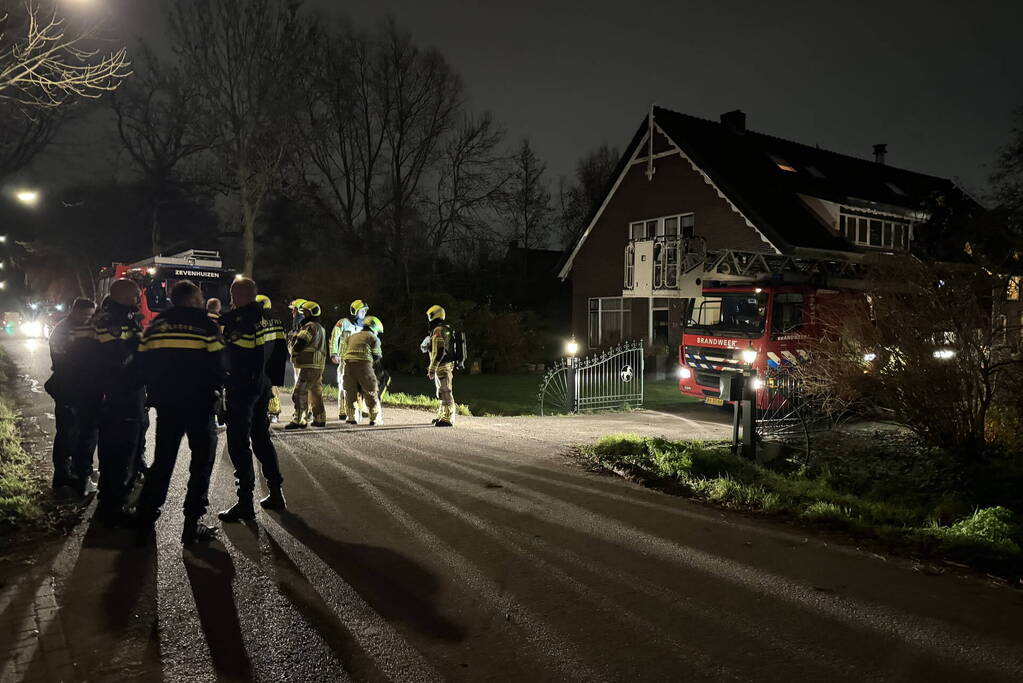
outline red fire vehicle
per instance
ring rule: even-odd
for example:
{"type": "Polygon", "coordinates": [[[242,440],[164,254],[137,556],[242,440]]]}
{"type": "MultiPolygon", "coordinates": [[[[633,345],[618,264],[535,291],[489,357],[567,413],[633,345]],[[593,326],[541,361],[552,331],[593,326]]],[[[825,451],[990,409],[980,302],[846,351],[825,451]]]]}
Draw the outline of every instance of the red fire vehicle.
{"type": "Polygon", "coordinates": [[[181,280],[191,280],[201,287],[205,298],[218,298],[226,302],[229,296],[229,288],[236,275],[234,271],[224,268],[218,251],[190,250],[182,253],[169,256],[158,255],[132,264],[114,264],[100,273],[98,293],[101,298],[109,293],[111,283],[117,279],[126,278],[134,280],[142,290],[140,309],[142,317],[141,323],[145,328],[159,313],[170,307],[170,293],[175,283],[181,280]]]}
{"type": "Polygon", "coordinates": [[[721,406],[724,402],[720,397],[720,379],[724,373],[755,371],[754,385],[761,408],[769,399],[764,385],[774,373],[798,361],[805,353],[806,342],[820,333],[820,310],[842,294],[835,290],[820,289],[811,285],[747,284],[726,284],[709,282],[704,286],[702,296],[695,299],[691,315],[684,332],[679,354],[679,385],[681,393],[721,406]]]}

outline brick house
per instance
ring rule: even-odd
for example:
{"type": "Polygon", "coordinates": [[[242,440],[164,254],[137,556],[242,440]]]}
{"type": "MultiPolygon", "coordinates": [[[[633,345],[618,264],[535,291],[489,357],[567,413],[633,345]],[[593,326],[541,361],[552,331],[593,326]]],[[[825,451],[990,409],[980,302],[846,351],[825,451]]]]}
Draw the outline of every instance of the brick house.
{"type": "Polygon", "coordinates": [[[743,112],[731,111],[715,122],[656,107],[652,109],[625,150],[606,199],[573,244],[559,275],[572,283],[572,330],[582,349],[595,349],[634,339],[644,339],[655,348],[678,346],[683,317],[695,293],[681,284],[680,269],[697,248],[704,254],[730,253],[739,264],[759,255],[776,259],[854,263],[912,249],[929,216],[924,206],[938,195],[974,202],[950,180],[901,169],[885,164],[885,145],[875,145],[873,161],[862,159],[748,130],[743,112]]]}

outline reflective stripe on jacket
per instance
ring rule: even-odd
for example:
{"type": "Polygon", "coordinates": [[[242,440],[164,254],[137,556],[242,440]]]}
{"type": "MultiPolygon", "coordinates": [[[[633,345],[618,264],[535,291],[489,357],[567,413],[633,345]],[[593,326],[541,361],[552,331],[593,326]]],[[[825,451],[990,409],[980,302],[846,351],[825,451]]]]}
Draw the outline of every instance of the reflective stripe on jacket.
{"type": "Polygon", "coordinates": [[[174,307],[159,315],[147,329],[138,350],[138,363],[141,374],[147,385],[150,402],[157,407],[164,406],[197,405],[212,408],[215,392],[223,387],[226,377],[224,362],[224,343],[216,324],[208,318],[202,308],[174,307]]]}
{"type": "Polygon", "coordinates": [[[229,386],[232,392],[249,395],[259,394],[275,382],[283,383],[284,367],[286,362],[285,335],[283,324],[269,315],[258,301],[230,312],[222,316],[229,371],[229,386]]]}
{"type": "Polygon", "coordinates": [[[324,329],[320,323],[315,321],[309,321],[304,324],[301,329],[292,339],[292,362],[296,368],[310,368],[322,370],[325,366],[326,354],[326,335],[324,329]]]}

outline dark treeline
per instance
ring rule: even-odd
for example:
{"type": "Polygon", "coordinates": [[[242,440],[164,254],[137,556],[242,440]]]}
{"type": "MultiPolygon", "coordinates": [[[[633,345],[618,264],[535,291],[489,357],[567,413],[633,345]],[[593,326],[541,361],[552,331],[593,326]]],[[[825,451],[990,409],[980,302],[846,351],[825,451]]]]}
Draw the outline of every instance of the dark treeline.
{"type": "MultiPolygon", "coordinates": [[[[527,334],[551,335],[568,324],[567,300],[553,272],[558,260],[546,252],[561,251],[599,204],[618,161],[618,151],[604,146],[582,157],[573,176],[553,179],[527,139],[509,139],[496,114],[473,109],[461,77],[438,50],[420,45],[395,19],[367,27],[314,14],[287,0],[185,0],[174,4],[167,17],[172,54],[159,54],[144,46],[133,54],[132,76],[100,104],[112,110],[119,153],[118,181],[68,189],[25,219],[22,258],[33,290],[53,300],[93,291],[95,276],[102,265],[191,248],[220,249],[228,265],[255,277],[280,304],[299,296],[322,302],[328,318],[356,298],[366,298],[389,323],[386,338],[396,344],[402,327],[410,327],[408,342],[421,333],[420,308],[442,302],[461,315],[486,346],[494,364],[506,368],[540,353],[547,342],[523,344],[527,334]],[[510,342],[519,352],[500,347],[508,329],[524,337],[510,342]]],[[[5,174],[23,165],[46,144],[73,107],[22,120],[17,139],[0,139],[5,174]]]]}

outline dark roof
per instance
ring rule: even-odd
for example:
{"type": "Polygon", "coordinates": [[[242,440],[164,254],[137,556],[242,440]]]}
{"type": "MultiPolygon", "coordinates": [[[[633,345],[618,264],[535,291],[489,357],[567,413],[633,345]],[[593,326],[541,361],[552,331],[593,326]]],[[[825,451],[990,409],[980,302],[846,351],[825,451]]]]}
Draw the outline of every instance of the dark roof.
{"type": "Polygon", "coordinates": [[[654,108],[654,121],[716,185],[736,207],[784,253],[795,247],[850,251],[851,244],[830,231],[797,195],[802,194],[843,204],[865,203],[869,205],[920,209],[935,195],[965,197],[964,193],[950,180],[914,172],[751,131],[737,132],[723,124],[660,108],[654,108]],[[795,168],[795,172],[781,170],[779,163],[795,168]]]}
{"type": "Polygon", "coordinates": [[[528,261],[530,268],[537,272],[556,274],[559,265],[564,257],[564,251],[532,248],[526,248],[516,245],[509,245],[504,261],[508,265],[514,268],[519,268],[528,261]]]}

